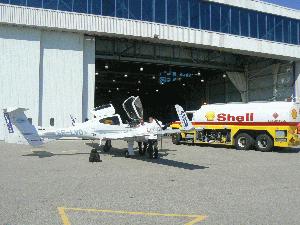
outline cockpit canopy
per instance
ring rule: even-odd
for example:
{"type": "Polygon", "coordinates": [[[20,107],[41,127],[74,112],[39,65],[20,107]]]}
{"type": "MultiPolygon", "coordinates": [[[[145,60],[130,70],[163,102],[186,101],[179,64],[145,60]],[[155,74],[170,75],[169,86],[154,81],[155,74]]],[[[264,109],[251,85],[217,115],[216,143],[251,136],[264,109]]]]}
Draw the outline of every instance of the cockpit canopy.
{"type": "Polygon", "coordinates": [[[123,108],[127,114],[130,119],[135,120],[139,120],[143,118],[143,107],[140,99],[141,98],[132,96],[130,97],[124,101],[123,106],[123,108]]]}

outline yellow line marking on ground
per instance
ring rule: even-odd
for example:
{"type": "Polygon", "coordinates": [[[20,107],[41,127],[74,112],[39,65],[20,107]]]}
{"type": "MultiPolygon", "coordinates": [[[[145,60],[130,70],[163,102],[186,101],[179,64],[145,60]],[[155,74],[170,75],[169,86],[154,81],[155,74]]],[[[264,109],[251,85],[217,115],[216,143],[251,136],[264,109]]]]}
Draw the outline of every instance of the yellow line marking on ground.
{"type": "Polygon", "coordinates": [[[70,221],[69,221],[68,217],[65,212],[65,208],[62,207],[58,207],[59,214],[61,218],[63,225],[71,225],[70,221]]]}
{"type": "Polygon", "coordinates": [[[186,225],[193,225],[206,219],[207,217],[208,216],[200,215],[193,220],[185,224],[186,225]]]}
{"type": "Polygon", "coordinates": [[[152,216],[171,217],[180,217],[193,218],[193,220],[185,224],[186,225],[193,225],[206,219],[208,217],[204,215],[179,214],[167,214],[152,212],[137,212],[118,210],[112,210],[92,209],[74,208],[58,207],[59,214],[60,214],[63,225],[71,225],[68,216],[66,215],[66,211],[73,211],[92,212],[106,213],[119,214],[133,215],[152,216]]]}

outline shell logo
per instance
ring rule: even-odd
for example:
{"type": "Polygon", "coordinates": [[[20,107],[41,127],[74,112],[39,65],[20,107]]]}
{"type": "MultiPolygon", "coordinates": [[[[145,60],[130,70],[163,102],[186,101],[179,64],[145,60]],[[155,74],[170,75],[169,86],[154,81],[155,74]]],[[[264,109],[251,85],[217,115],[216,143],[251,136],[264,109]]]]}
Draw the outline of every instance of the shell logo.
{"type": "Polygon", "coordinates": [[[213,112],[207,112],[205,118],[206,116],[207,121],[214,121],[215,117],[215,113],[213,112]]]}
{"type": "Polygon", "coordinates": [[[291,111],[291,115],[294,120],[296,120],[296,119],[298,115],[298,113],[296,109],[294,109],[291,111]]]}

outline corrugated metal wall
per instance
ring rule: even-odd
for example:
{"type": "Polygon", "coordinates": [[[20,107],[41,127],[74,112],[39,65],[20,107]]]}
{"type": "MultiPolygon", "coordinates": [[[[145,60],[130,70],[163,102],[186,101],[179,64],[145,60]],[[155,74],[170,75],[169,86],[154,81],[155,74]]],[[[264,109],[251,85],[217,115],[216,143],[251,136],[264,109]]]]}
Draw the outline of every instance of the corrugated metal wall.
{"type": "Polygon", "coordinates": [[[294,83],[295,89],[295,94],[294,92],[296,99],[297,97],[297,101],[300,101],[300,62],[297,62],[296,61],[294,70],[295,74],[295,85],[294,83]]]}
{"type": "Polygon", "coordinates": [[[277,100],[284,100],[290,97],[294,94],[294,76],[293,63],[271,64],[267,62],[263,62],[255,65],[250,65],[248,69],[248,96],[249,101],[254,101],[277,100]]]}
{"type": "MultiPolygon", "coordinates": [[[[71,125],[70,114],[72,114],[81,122],[84,114],[85,118],[89,109],[94,107],[94,87],[95,65],[95,41],[87,39],[83,34],[68,33],[66,32],[42,31],[35,29],[16,27],[4,25],[0,25],[0,88],[1,92],[0,101],[0,108],[15,106],[25,107],[31,109],[25,114],[32,119],[34,125],[50,126],[50,119],[54,118],[55,127],[63,127],[71,125]],[[83,104],[82,101],[87,99],[87,103],[83,104]],[[84,87],[84,80],[87,85],[84,87]]],[[[5,125],[1,114],[0,127],[0,140],[4,140],[5,125]]]]}
{"type": "Polygon", "coordinates": [[[83,85],[82,100],[83,108],[82,117],[82,121],[84,121],[87,119],[91,119],[91,115],[92,116],[89,112],[90,109],[94,108],[95,88],[95,38],[93,37],[85,37],[84,42],[84,50],[83,75],[83,85]]]}
{"type": "MultiPolygon", "coordinates": [[[[3,119],[2,108],[15,106],[26,107],[30,109],[27,113],[28,117],[32,118],[34,124],[38,124],[39,88],[39,76],[40,54],[40,37],[41,33],[40,31],[27,28],[0,26],[0,88],[1,92],[0,103],[2,123],[3,125],[3,119]]],[[[3,140],[4,134],[3,126],[1,126],[0,133],[0,140],[3,140]]]]}
{"type": "Polygon", "coordinates": [[[83,35],[68,33],[43,32],[41,42],[42,42],[43,66],[42,74],[43,78],[42,115],[42,126],[46,127],[50,126],[50,119],[53,118],[55,126],[60,126],[65,127],[71,125],[70,114],[81,120],[82,116],[82,97],[83,75],[83,35]]]}
{"type": "MultiPolygon", "coordinates": [[[[248,67],[247,75],[248,89],[248,101],[280,101],[285,100],[290,97],[294,95],[295,86],[294,75],[294,66],[293,62],[270,63],[270,61],[262,62],[261,63],[251,64],[248,67]]],[[[222,78],[222,76],[211,76],[207,82],[207,88],[206,92],[208,103],[219,103],[238,102],[242,101],[241,95],[237,89],[231,81],[227,78],[222,78]]],[[[296,74],[300,72],[299,65],[296,69],[296,74]]]]}
{"type": "Polygon", "coordinates": [[[208,91],[207,95],[208,103],[212,104],[213,103],[221,103],[236,102],[240,102],[241,100],[241,96],[239,92],[236,88],[228,78],[223,78],[222,76],[218,76],[216,77],[211,77],[207,84],[208,86],[208,91]]]}

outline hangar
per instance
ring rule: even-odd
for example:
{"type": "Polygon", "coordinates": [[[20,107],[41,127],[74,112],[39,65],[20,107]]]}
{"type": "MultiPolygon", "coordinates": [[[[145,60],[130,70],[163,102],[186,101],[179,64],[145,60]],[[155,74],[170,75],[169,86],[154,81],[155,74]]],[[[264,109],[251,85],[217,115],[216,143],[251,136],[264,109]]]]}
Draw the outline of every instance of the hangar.
{"type": "MultiPolygon", "coordinates": [[[[28,116],[34,125],[62,127],[71,125],[70,113],[80,121],[84,121],[90,118],[89,110],[96,106],[112,101],[119,109],[121,101],[130,95],[140,95],[144,103],[147,114],[153,114],[166,122],[174,119],[171,107],[176,103],[181,103],[187,110],[198,108],[203,104],[244,101],[283,100],[290,98],[299,98],[300,48],[300,11],[254,0],[154,0],[0,0],[0,85],[1,89],[0,108],[18,106],[29,108],[28,116]]],[[[4,140],[6,130],[3,116],[0,116],[0,140],[4,140]]]]}

